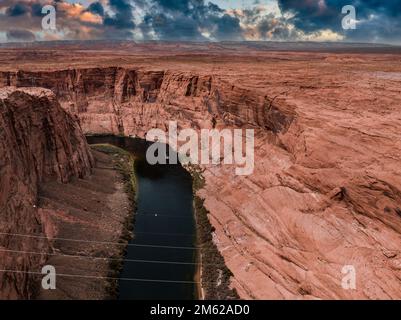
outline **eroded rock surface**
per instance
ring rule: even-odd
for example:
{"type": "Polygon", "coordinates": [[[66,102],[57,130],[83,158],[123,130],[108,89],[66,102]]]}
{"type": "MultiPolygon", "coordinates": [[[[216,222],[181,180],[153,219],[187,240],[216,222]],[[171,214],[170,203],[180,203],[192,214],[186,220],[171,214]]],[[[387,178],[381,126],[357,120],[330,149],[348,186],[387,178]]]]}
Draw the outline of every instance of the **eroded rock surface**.
{"type": "Polygon", "coordinates": [[[0,286],[0,298],[31,298],[35,292],[31,279],[36,275],[27,273],[19,273],[19,271],[40,272],[39,266],[45,261],[45,255],[30,256],[28,252],[33,251],[47,253],[49,249],[49,245],[46,239],[30,239],[26,237],[13,236],[16,234],[46,234],[46,230],[38,210],[38,189],[40,183],[51,180],[67,182],[73,177],[84,177],[91,173],[92,157],[88,150],[86,141],[79,126],[75,120],[60,107],[53,93],[49,90],[33,88],[16,89],[11,87],[0,89],[0,170],[1,174],[0,187],[1,232],[0,237],[0,270],[14,270],[1,277],[0,286]],[[13,254],[13,250],[22,251],[18,254],[13,254]]]}
{"type": "Polygon", "coordinates": [[[175,56],[147,58],[120,54],[115,60],[126,59],[119,67],[103,67],[99,56],[91,62],[99,66],[91,68],[78,67],[78,52],[74,55],[76,68],[59,70],[54,65],[50,70],[4,71],[0,76],[2,85],[26,86],[33,83],[53,90],[65,109],[77,115],[85,133],[109,133],[144,136],[146,131],[155,127],[167,129],[169,120],[177,120],[181,128],[255,128],[255,172],[248,177],[235,176],[232,166],[203,166],[206,185],[199,193],[205,200],[215,232],[214,238],[229,268],[234,273],[233,284],[243,298],[274,299],[322,298],[327,299],[374,299],[401,298],[401,172],[399,166],[401,155],[401,119],[400,102],[401,84],[397,75],[401,74],[400,55],[366,55],[319,53],[245,53],[226,57],[222,54],[179,57],[175,56]],[[356,273],[356,290],[346,290],[341,286],[343,266],[354,266],[356,273]]]}

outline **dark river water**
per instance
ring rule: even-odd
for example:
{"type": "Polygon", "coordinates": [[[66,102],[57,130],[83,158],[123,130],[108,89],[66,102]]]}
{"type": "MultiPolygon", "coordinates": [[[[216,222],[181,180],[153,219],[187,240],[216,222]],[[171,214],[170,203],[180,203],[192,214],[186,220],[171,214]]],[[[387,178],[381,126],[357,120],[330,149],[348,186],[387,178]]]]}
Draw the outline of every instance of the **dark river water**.
{"type": "Polygon", "coordinates": [[[135,169],[138,183],[137,198],[137,209],[135,217],[134,238],[129,244],[128,249],[119,283],[119,299],[197,299],[197,287],[195,283],[196,263],[196,230],[193,209],[192,181],[189,173],[180,165],[148,165],[145,156],[148,143],[141,139],[111,136],[87,137],[89,144],[102,143],[112,144],[132,153],[136,159],[135,169]]]}

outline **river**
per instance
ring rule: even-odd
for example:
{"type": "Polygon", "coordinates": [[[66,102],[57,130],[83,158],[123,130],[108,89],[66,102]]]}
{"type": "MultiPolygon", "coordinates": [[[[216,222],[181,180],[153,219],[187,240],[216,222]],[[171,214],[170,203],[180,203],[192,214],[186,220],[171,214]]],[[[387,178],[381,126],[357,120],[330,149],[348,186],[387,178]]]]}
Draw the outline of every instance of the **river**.
{"type": "Polygon", "coordinates": [[[192,180],[190,175],[180,164],[174,165],[152,165],[148,164],[145,157],[148,143],[142,139],[113,136],[91,136],[87,138],[90,144],[105,143],[111,144],[130,152],[135,158],[135,170],[137,178],[137,209],[135,214],[134,237],[129,243],[119,283],[119,299],[125,300],[136,299],[197,299],[197,286],[195,276],[197,271],[196,228],[193,210],[192,180]]]}

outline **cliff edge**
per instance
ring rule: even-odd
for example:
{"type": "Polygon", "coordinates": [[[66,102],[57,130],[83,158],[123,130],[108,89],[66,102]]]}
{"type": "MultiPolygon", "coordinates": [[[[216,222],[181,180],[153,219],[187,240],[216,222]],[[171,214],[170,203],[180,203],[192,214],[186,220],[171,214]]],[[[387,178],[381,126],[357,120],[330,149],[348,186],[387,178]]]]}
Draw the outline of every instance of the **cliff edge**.
{"type": "Polygon", "coordinates": [[[0,278],[0,298],[31,298],[35,293],[35,272],[40,272],[46,258],[45,254],[51,248],[46,237],[32,239],[21,235],[30,235],[37,234],[46,235],[46,228],[38,207],[38,192],[40,183],[53,180],[65,183],[74,177],[82,178],[90,174],[93,160],[84,136],[78,123],[61,108],[54,95],[50,90],[38,88],[25,88],[5,87],[0,90],[0,227],[0,269],[3,274],[0,278]],[[30,255],[32,251],[43,253],[38,255],[30,255]]]}

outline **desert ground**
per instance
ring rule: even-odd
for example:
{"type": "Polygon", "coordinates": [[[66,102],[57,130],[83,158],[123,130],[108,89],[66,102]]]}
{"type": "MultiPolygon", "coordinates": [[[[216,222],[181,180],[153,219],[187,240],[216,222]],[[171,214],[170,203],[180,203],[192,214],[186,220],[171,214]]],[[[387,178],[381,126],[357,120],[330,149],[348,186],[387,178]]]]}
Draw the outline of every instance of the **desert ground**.
{"type": "Polygon", "coordinates": [[[31,87],[44,87],[53,91],[63,109],[78,119],[84,134],[109,133],[143,137],[148,130],[155,127],[165,129],[170,120],[178,121],[180,128],[251,128],[255,130],[255,170],[250,176],[236,176],[232,166],[218,165],[202,165],[205,184],[198,192],[210,213],[209,218],[215,229],[213,238],[232,273],[231,285],[243,299],[401,299],[401,171],[401,55],[398,48],[347,49],[283,50],[218,45],[162,44],[116,44],[84,46],[77,44],[0,48],[0,86],[31,87]],[[353,266],[356,273],[356,288],[342,287],[344,266],[353,266]]]}

